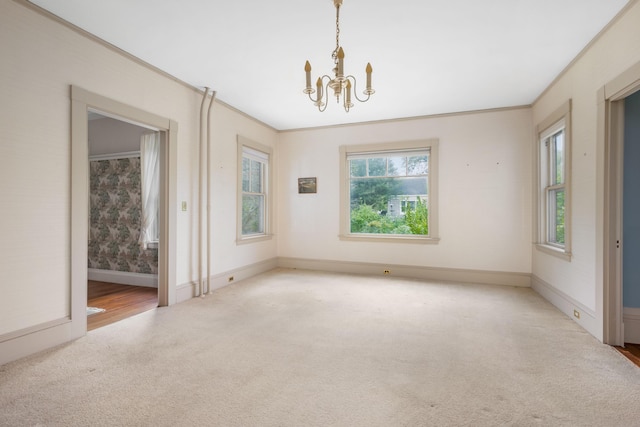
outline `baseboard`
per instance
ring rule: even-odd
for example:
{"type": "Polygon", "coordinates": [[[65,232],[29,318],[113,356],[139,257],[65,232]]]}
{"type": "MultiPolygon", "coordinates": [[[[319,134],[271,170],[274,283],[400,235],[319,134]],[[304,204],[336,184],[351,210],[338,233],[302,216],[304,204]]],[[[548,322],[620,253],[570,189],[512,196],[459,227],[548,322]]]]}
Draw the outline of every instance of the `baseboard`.
{"type": "MultiPolygon", "coordinates": [[[[211,289],[206,289],[206,282],[205,285],[205,295],[209,292],[251,277],[274,269],[278,267],[278,261],[275,257],[267,260],[219,273],[210,277],[210,285],[211,289]]],[[[200,290],[197,282],[191,282],[178,286],[176,290],[176,302],[182,302],[200,295],[200,290]]]]}
{"type": "Polygon", "coordinates": [[[63,318],[37,325],[17,331],[1,335],[0,338],[0,365],[2,365],[56,346],[80,337],[74,335],[71,319],[67,317],[63,318]]]}
{"type": "Polygon", "coordinates": [[[113,283],[156,288],[158,287],[158,276],[153,274],[149,274],[126,272],[88,268],[88,280],[100,281],[104,282],[113,283]]]}
{"type": "Polygon", "coordinates": [[[636,308],[624,307],[623,310],[624,338],[625,343],[640,344],[640,308],[636,308]]]}
{"type": "Polygon", "coordinates": [[[595,312],[576,300],[535,275],[531,275],[532,285],[532,289],[534,290],[557,308],[563,313],[573,320],[595,337],[599,337],[598,330],[598,326],[595,312]]]}
{"type": "Polygon", "coordinates": [[[367,275],[385,275],[386,270],[393,276],[438,281],[471,283],[526,287],[530,287],[530,273],[524,273],[458,269],[402,265],[326,260],[319,260],[285,257],[279,257],[278,262],[278,267],[303,269],[367,275]]]}

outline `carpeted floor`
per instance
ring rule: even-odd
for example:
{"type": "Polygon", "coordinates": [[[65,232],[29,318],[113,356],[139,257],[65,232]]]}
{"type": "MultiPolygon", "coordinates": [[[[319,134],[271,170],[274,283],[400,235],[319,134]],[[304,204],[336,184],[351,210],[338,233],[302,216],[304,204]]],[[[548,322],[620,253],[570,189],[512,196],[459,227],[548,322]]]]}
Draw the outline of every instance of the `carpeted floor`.
{"type": "Polygon", "coordinates": [[[0,426],[499,426],[640,426],[640,370],[614,349],[600,343],[528,288],[432,283],[386,277],[369,277],[279,269],[216,291],[213,295],[154,310],[94,331],[72,343],[0,367],[0,426]]]}

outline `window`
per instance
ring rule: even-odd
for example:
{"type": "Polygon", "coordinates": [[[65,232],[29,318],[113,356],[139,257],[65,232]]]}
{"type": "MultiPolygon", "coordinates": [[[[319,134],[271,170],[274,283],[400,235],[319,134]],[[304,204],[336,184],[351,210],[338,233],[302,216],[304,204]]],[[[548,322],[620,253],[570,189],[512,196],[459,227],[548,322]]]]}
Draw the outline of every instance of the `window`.
{"type": "Polygon", "coordinates": [[[437,242],[437,140],[355,146],[344,146],[340,148],[341,165],[341,238],[358,240],[365,239],[423,242],[437,242]]]}
{"type": "Polygon", "coordinates": [[[242,137],[238,135],[238,216],[237,239],[238,243],[260,240],[270,237],[270,199],[269,195],[270,185],[270,167],[271,149],[242,137]]]}
{"type": "Polygon", "coordinates": [[[538,155],[538,183],[538,228],[537,247],[542,250],[555,255],[570,259],[570,115],[570,101],[553,114],[538,127],[539,146],[538,155]]]}

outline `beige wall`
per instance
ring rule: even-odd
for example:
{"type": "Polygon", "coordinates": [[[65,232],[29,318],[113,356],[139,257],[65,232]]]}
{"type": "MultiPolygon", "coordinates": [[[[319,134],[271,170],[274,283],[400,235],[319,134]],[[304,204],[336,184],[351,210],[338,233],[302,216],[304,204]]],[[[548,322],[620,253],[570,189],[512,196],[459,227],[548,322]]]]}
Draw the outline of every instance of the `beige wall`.
{"type": "MultiPolygon", "coordinates": [[[[176,184],[178,202],[187,201],[187,212],[179,211],[179,206],[170,206],[177,214],[177,241],[173,242],[177,256],[176,282],[179,287],[192,284],[198,277],[197,246],[198,226],[196,211],[198,196],[198,148],[200,92],[153,71],[112,50],[17,2],[1,1],[0,7],[0,75],[0,194],[3,200],[0,206],[0,338],[4,345],[20,331],[67,317],[70,313],[70,233],[73,226],[70,222],[70,148],[70,86],[74,85],[97,94],[178,122],[177,174],[170,177],[176,184]]],[[[242,134],[265,145],[276,146],[277,132],[216,102],[212,114],[213,221],[215,237],[213,249],[217,255],[212,271],[212,275],[276,257],[276,240],[255,245],[235,246],[235,227],[235,194],[236,134],[242,134]]]]}
{"type": "Polygon", "coordinates": [[[395,264],[412,266],[529,273],[531,258],[531,141],[532,135],[531,112],[529,108],[463,114],[410,120],[281,133],[279,144],[279,256],[312,259],[395,264]],[[422,139],[439,138],[439,244],[371,243],[339,240],[339,146],[422,139]],[[318,193],[314,195],[297,195],[297,177],[318,177],[318,193]]]}
{"type": "Polygon", "coordinates": [[[572,119],[572,166],[572,228],[573,232],[572,247],[573,256],[570,262],[533,250],[533,274],[548,284],[558,299],[559,306],[565,299],[568,314],[573,314],[569,306],[571,302],[581,305],[588,310],[588,316],[592,318],[588,324],[580,321],[595,337],[602,338],[601,304],[597,295],[602,292],[602,280],[598,273],[598,264],[602,265],[603,260],[596,255],[602,250],[597,234],[602,231],[598,213],[602,208],[597,199],[597,189],[600,184],[596,173],[598,166],[604,163],[604,151],[597,143],[598,127],[597,91],[606,83],[619,75],[640,60],[640,3],[633,1],[631,7],[582,54],[566,71],[533,105],[533,117],[534,125],[543,120],[570,98],[573,104],[572,119]]]}

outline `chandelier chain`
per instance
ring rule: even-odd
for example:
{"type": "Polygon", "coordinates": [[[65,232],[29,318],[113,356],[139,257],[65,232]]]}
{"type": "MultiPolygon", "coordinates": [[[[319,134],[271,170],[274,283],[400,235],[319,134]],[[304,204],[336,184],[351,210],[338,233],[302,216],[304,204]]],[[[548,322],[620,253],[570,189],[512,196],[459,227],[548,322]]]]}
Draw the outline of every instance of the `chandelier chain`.
{"type": "Polygon", "coordinates": [[[339,48],[339,37],[340,33],[339,20],[339,16],[340,6],[338,3],[336,6],[336,47],[332,54],[332,58],[333,58],[335,64],[337,64],[338,60],[337,55],[339,48]]]}

